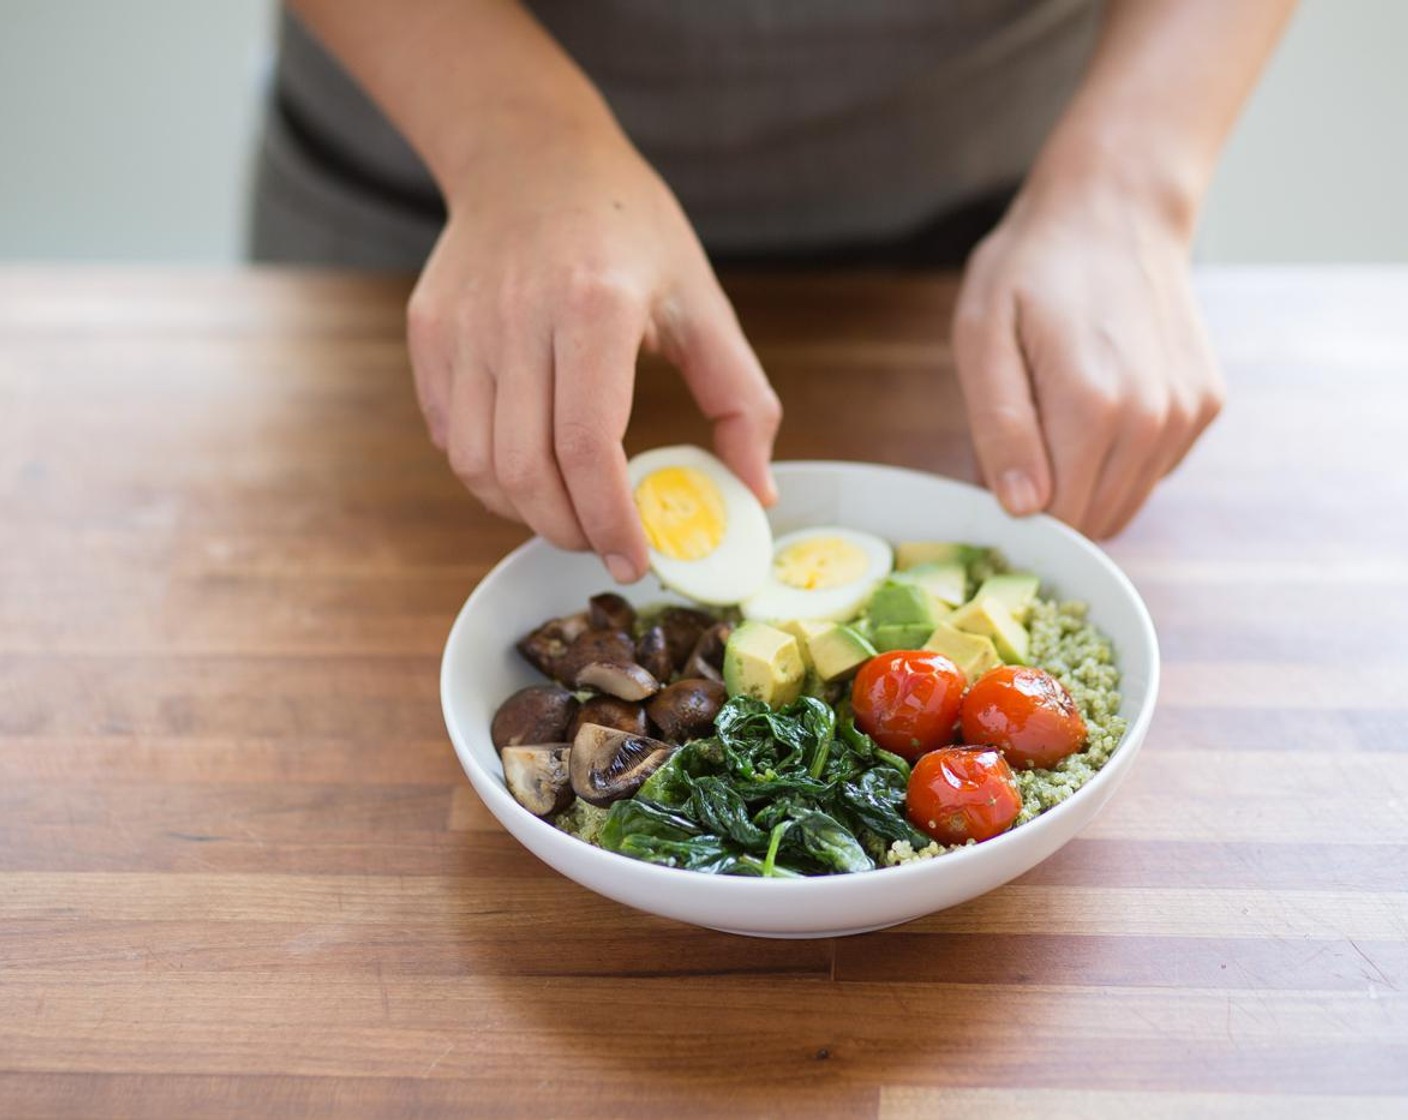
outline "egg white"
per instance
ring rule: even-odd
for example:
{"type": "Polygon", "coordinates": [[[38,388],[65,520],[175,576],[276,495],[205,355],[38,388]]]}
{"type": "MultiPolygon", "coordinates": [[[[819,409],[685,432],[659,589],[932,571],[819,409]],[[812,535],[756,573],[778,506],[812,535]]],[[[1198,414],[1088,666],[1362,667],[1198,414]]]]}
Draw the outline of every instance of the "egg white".
{"type": "Polygon", "coordinates": [[[769,621],[808,620],[848,621],[859,613],[877,585],[892,571],[893,551],[888,542],[871,534],[839,527],[824,526],[804,529],[781,536],[775,541],[773,555],[778,557],[789,547],[813,538],[840,538],[860,549],[866,556],[866,566],[862,575],[855,579],[832,587],[811,589],[793,587],[778,578],[771,563],[768,567],[767,577],[760,590],[741,604],[744,618],[769,621]]]}
{"type": "Polygon", "coordinates": [[[707,476],[717,486],[723,502],[726,520],[720,544],[710,554],[695,560],[676,559],[649,548],[649,563],[662,584],[705,605],[729,605],[739,603],[756,592],[769,574],[773,552],[771,528],[761,504],[751,490],[717,458],[695,446],[681,445],[644,451],[628,462],[628,474],[632,491],[650,474],[669,467],[692,468],[707,476]]]}

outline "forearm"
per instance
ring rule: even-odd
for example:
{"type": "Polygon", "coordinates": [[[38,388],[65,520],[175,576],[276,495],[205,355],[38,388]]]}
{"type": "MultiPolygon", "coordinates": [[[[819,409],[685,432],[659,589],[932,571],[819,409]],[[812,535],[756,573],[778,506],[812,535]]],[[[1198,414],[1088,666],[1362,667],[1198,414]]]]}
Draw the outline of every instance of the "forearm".
{"type": "Polygon", "coordinates": [[[614,134],[618,131],[607,106],[589,80],[539,23],[515,0],[290,0],[290,7],[366,89],[421,156],[447,197],[466,169],[482,158],[505,157],[504,144],[532,144],[545,127],[580,134],[614,134]]]}
{"type": "Polygon", "coordinates": [[[1037,197],[1069,190],[1109,189],[1140,197],[1183,232],[1190,234],[1222,146],[1294,8],[1294,0],[1108,0],[1099,41],[1081,85],[1043,149],[1029,177],[1028,194],[1037,197]]]}

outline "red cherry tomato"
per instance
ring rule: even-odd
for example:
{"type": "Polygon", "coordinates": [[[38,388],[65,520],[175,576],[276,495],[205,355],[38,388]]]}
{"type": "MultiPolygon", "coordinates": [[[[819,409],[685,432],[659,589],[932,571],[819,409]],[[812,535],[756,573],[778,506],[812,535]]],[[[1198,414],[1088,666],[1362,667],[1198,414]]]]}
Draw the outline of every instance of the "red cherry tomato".
{"type": "Polygon", "coordinates": [[[854,681],[851,698],[857,725],[882,747],[911,761],[928,751],[952,743],[966,677],[951,659],[939,653],[921,651],[893,651],[874,656],[861,668],[854,681]]]}
{"type": "Polygon", "coordinates": [[[1041,669],[1017,666],[1002,666],[985,673],[973,686],[962,702],[961,717],[963,741],[968,744],[993,746],[1000,749],[1013,766],[1047,768],[1081,748],[1087,739],[1086,725],[1073,699],[1055,678],[1041,669]]]}
{"type": "Polygon", "coordinates": [[[942,844],[961,844],[971,839],[980,842],[1006,831],[1016,819],[1021,808],[1021,799],[1012,770],[1000,752],[991,748],[949,747],[926,754],[915,764],[907,787],[906,804],[908,817],[916,827],[942,844]]]}

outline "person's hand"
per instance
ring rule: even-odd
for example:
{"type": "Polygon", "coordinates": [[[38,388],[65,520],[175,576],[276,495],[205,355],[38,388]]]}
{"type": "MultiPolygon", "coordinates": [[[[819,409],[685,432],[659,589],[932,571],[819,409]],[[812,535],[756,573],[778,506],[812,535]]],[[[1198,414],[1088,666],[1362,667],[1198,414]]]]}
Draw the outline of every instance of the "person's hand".
{"type": "Polygon", "coordinates": [[[713,423],[718,455],[767,503],[776,498],[768,464],[781,409],[686,218],[671,193],[614,127],[535,122],[518,115],[502,128],[477,127],[477,149],[447,200],[450,217],[410,299],[407,330],[418,396],[433,442],[446,452],[453,471],[489,510],[525,523],[560,548],[595,550],[616,580],[630,581],[645,573],[648,547],[630,492],[622,440],[631,413],[636,360],[641,347],[663,354],[679,367],[699,408],[713,423]]]}
{"type": "Polygon", "coordinates": [[[1008,511],[1019,516],[1045,510],[1097,539],[1118,533],[1141,507],[1158,481],[1175,467],[1220,409],[1225,390],[1190,289],[1187,229],[1121,192],[1067,192],[1059,196],[1028,189],[970,258],[952,323],[954,354],[981,473],[1008,511]]]}

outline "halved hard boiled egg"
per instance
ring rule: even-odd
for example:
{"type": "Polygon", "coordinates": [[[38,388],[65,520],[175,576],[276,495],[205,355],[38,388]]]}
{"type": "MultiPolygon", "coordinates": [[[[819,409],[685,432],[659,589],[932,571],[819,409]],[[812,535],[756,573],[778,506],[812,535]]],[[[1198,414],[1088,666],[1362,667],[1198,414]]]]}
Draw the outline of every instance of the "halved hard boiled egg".
{"type": "Polygon", "coordinates": [[[800,530],[777,538],[768,577],[757,593],[741,604],[744,618],[762,620],[850,620],[861,610],[877,584],[889,574],[893,565],[893,551],[887,542],[870,534],[838,527],[823,527],[800,530]]]}
{"type": "Polygon", "coordinates": [[[737,604],[755,593],[767,578],[773,550],[771,528],[759,500],[719,459],[697,447],[684,445],[648,450],[629,461],[628,472],[633,495],[649,545],[649,563],[663,584],[699,602],[715,605],[737,604]]]}

